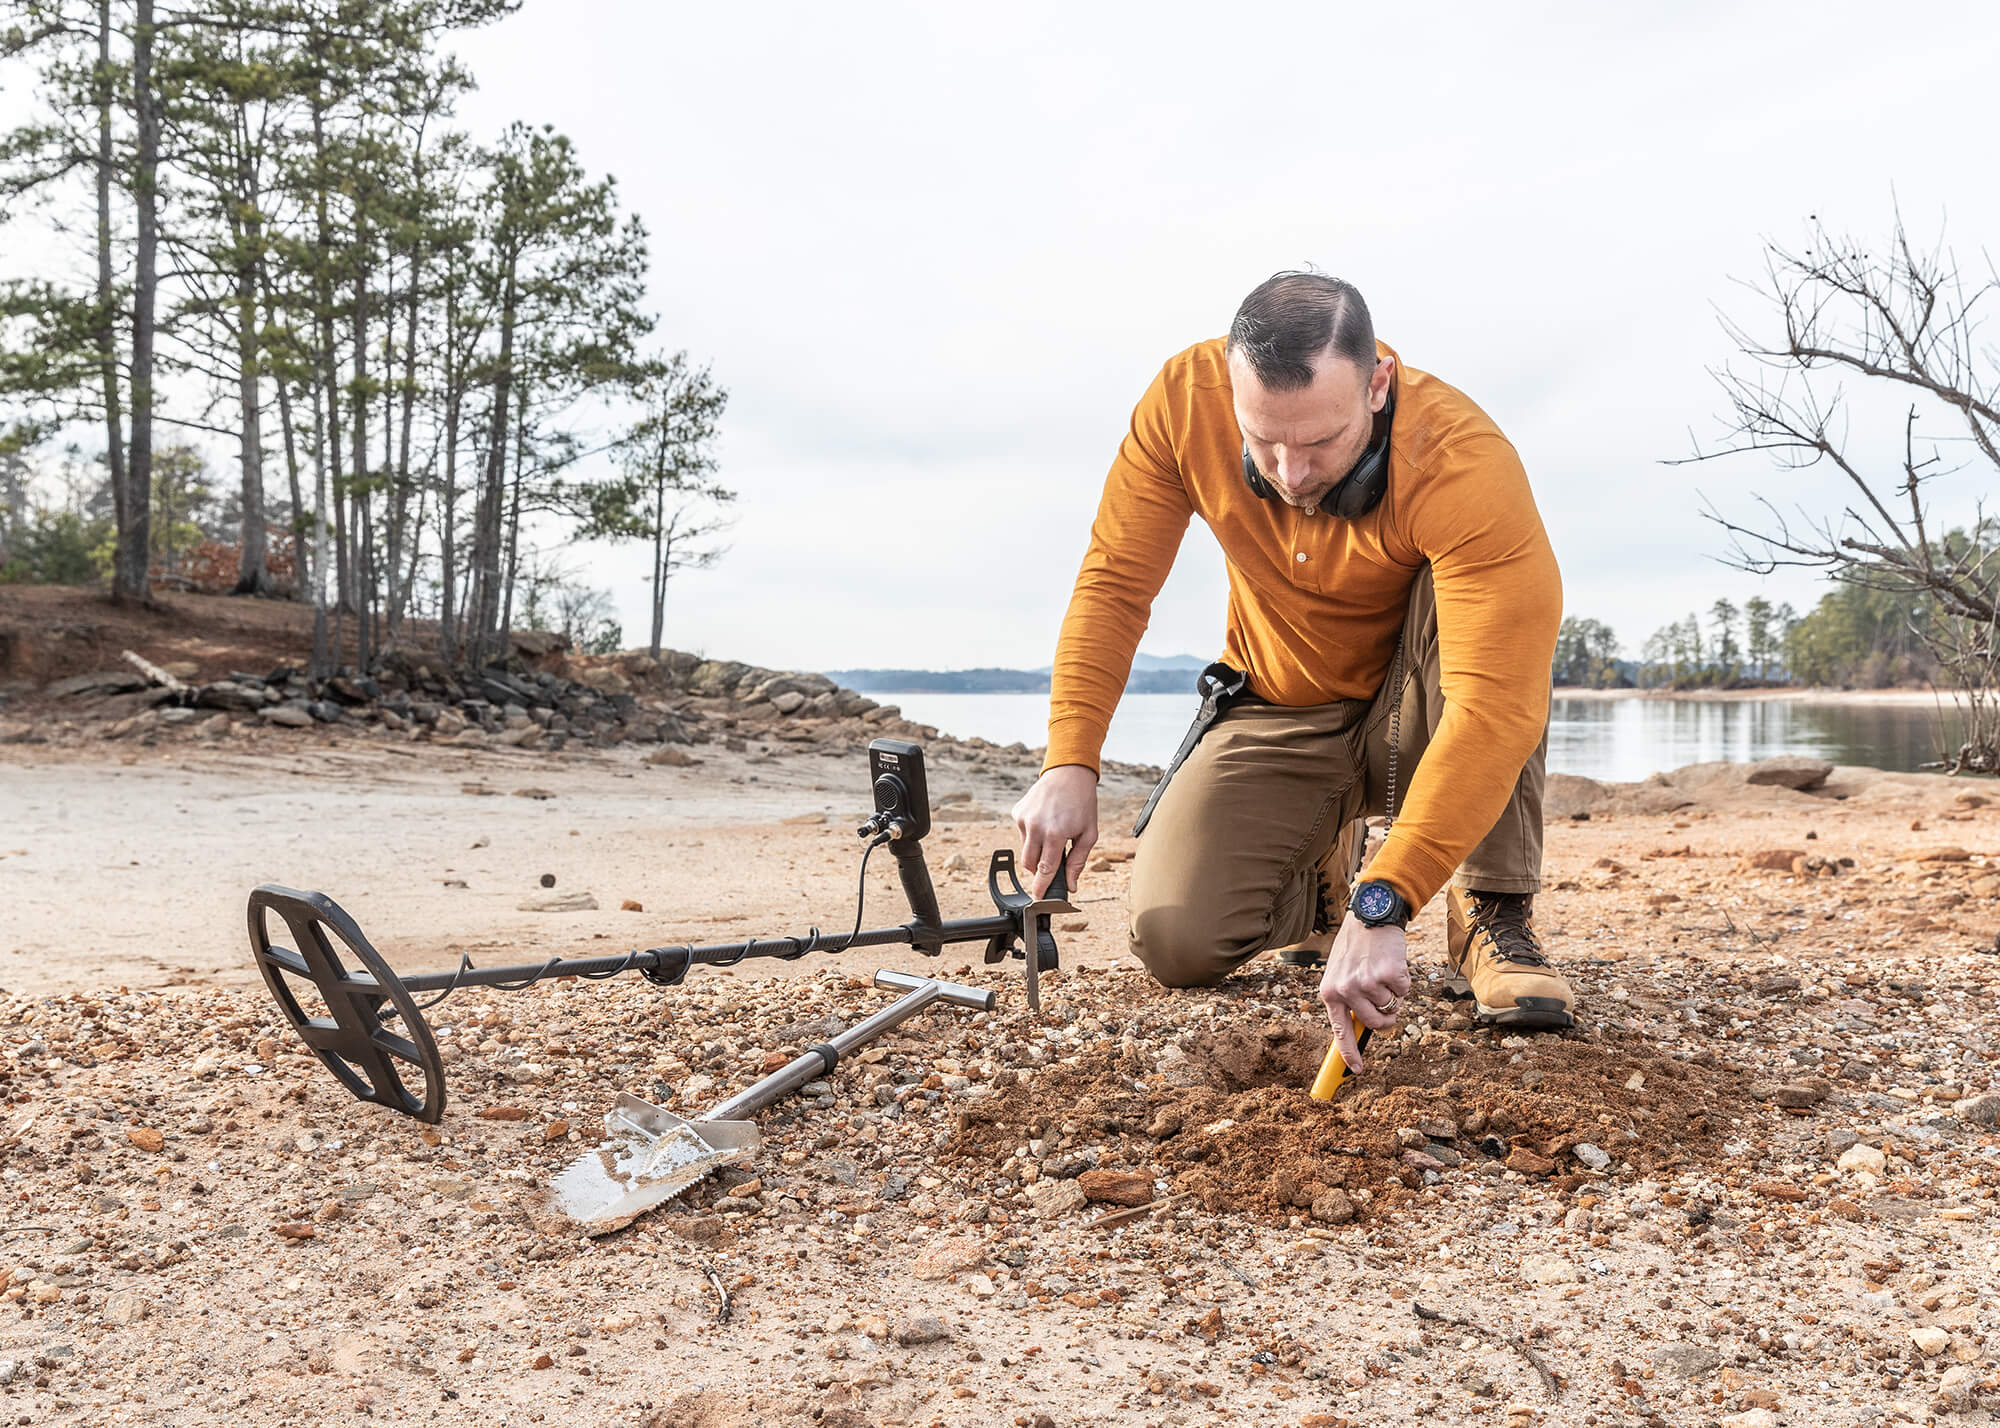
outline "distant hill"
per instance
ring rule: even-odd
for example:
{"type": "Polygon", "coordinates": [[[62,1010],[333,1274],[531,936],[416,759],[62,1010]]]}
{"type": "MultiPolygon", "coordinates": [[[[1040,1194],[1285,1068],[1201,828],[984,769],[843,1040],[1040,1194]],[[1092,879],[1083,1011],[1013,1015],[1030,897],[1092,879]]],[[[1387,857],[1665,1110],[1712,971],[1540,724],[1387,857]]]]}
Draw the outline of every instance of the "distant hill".
{"type": "MultiPolygon", "coordinates": [[[[827,670],[822,672],[841,686],[869,694],[950,693],[1047,693],[1050,688],[1050,668],[1027,670],[989,667],[948,671],[894,668],[827,670]]],[[[1192,693],[1196,674],[1210,662],[1192,655],[1159,656],[1139,654],[1126,685],[1126,693],[1192,693]]]]}

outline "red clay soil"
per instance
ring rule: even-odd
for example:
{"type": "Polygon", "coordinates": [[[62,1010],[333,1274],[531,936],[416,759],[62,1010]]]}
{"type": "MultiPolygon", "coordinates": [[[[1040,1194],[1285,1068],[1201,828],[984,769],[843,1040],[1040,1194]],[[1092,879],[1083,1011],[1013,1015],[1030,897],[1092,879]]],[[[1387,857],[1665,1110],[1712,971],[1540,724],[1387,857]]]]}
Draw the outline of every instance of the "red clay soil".
{"type": "Polygon", "coordinates": [[[218,679],[235,670],[262,674],[280,665],[305,663],[311,652],[312,610],[307,606],[279,600],[157,592],[152,608],[114,605],[102,591],[92,587],[0,585],[0,682],[41,685],[75,675],[122,666],[121,652],[130,648],[161,664],[186,661],[198,667],[194,679],[218,679]]]}
{"type": "Polygon", "coordinates": [[[1137,1054],[1098,1050],[1045,1068],[962,1117],[951,1152],[1001,1162],[1026,1139],[1055,1136],[1054,1147],[1102,1144],[1121,1150],[1125,1161],[1158,1165],[1174,1193],[1190,1193],[1206,1210],[1269,1216],[1308,1212],[1331,1189],[1371,1191],[1351,1202],[1363,1217],[1394,1205],[1423,1183],[1423,1155],[1475,1164],[1491,1159],[1534,1176],[1590,1178],[1572,1148],[1586,1142],[1647,1175],[1717,1158],[1724,1136],[1743,1134],[1733,1119],[1750,1115],[1745,1072],[1715,1062],[1658,1056],[1636,1035],[1537,1037],[1529,1055],[1484,1030],[1371,1046],[1366,1071],[1328,1105],[1306,1095],[1330,1037],[1324,1027],[1273,1025],[1219,1031],[1188,1047],[1180,1078],[1198,1084],[1170,1085],[1137,1054]]]}

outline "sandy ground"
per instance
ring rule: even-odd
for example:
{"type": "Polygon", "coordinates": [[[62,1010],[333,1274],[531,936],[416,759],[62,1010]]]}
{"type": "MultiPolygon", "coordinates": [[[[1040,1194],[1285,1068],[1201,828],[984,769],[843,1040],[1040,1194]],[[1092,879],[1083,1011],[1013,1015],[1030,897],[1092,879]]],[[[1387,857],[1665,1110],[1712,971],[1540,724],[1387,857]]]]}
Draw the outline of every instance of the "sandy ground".
{"type": "MultiPolygon", "coordinates": [[[[275,739],[217,748],[0,749],[0,1149],[0,1419],[26,1423],[635,1423],[677,1428],[965,1424],[1729,1424],[1989,1423],[2000,1346],[1993,1055],[2000,1029],[2000,799],[1990,784],[1843,770],[1817,795],[1702,778],[1568,792],[1550,831],[1541,927],[1583,996],[1578,1030],[1559,1038],[1500,1037],[1420,992],[1399,1039],[1328,1109],[1298,1089],[1323,1042],[1308,978],[1264,964],[1212,991],[1162,993],[1122,953],[1124,864],[1087,879],[1044,1014],[1026,1012],[1011,968],[866,954],[700,971],[671,991],[636,980],[461,994],[429,1014],[445,1046],[451,1100],[435,1130],[348,1097],[303,1049],[253,976],[241,923],[247,888],[272,879],[334,895],[400,968],[493,960],[849,925],[862,771],[850,760],[717,755],[690,769],[644,767],[620,752],[567,757],[343,746],[306,763],[275,739]],[[588,1144],[615,1089],[697,1110],[885,999],[865,982],[875,965],[925,966],[1001,991],[996,1013],[933,1012],[763,1121],[764,1152],[620,1234],[587,1241],[549,1212],[540,1187],[588,1144]],[[598,912],[522,912],[523,900],[585,889],[598,912]],[[1120,1196],[1168,1203],[1109,1225],[1120,1196]]],[[[947,914],[984,910],[983,870],[1023,771],[944,765],[933,790],[967,795],[930,844],[947,914]]],[[[1442,970],[1442,918],[1431,908],[1411,939],[1426,988],[1442,970]]],[[[901,920],[891,872],[871,868],[871,924],[901,920]]]]}

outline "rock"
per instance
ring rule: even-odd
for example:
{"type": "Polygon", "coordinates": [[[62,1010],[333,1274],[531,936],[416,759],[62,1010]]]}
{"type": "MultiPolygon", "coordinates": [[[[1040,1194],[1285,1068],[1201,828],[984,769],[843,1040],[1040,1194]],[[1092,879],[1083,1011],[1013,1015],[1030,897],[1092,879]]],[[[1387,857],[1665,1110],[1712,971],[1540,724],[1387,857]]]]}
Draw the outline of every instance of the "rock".
{"type": "Polygon", "coordinates": [[[1926,1357],[1936,1357],[1946,1351],[1950,1345],[1950,1334],[1945,1330],[1931,1325],[1911,1330],[1911,1339],[1918,1351],[1926,1357]]]}
{"type": "Polygon", "coordinates": [[[1926,862],[1959,863],[1969,862],[1972,855],[1967,849],[1956,845],[1937,845],[1918,850],[1913,855],[1916,860],[1926,862]]]}
{"type": "Polygon", "coordinates": [[[1790,872],[1794,861],[1806,857],[1803,849],[1767,849],[1748,854],[1741,860],[1740,869],[1746,871],[1767,871],[1790,872]]]}
{"type": "Polygon", "coordinates": [[[532,898],[517,904],[517,910],[529,912],[563,912],[595,910],[600,906],[590,891],[580,891],[561,894],[545,898],[532,898]]]}
{"type": "Polygon", "coordinates": [[[1311,1206],[1311,1215],[1315,1221],[1326,1224],[1346,1224],[1354,1219],[1356,1210],[1349,1196],[1341,1189],[1331,1189],[1313,1199],[1311,1206]]]}
{"type": "Polygon", "coordinates": [[[1799,791],[1809,791],[1821,787],[1833,771],[1833,764],[1808,756],[1787,754],[1756,761],[1745,774],[1745,782],[1751,785],[1782,787],[1799,791]]]}
{"type": "Polygon", "coordinates": [[[260,716],[266,723],[289,728],[308,728],[316,721],[303,702],[266,707],[259,711],[260,716]]]}
{"type": "Polygon", "coordinates": [[[477,1114],[480,1119],[505,1122],[520,1122],[528,1120],[531,1114],[526,1108],[508,1105],[495,1105],[480,1108],[477,1114]]]}
{"type": "Polygon", "coordinates": [[[1843,1172],[1865,1171],[1878,1176],[1883,1172],[1887,1158],[1882,1150],[1864,1143],[1858,1143],[1841,1154],[1836,1163],[1836,1168],[1843,1172]]]}
{"type": "Polygon", "coordinates": [[[621,901],[620,910],[628,912],[644,912],[644,907],[641,901],[627,898],[621,901]]]}
{"type": "Polygon", "coordinates": [[[1990,1093],[1964,1099],[1958,1102],[1955,1107],[1956,1114],[1969,1123],[1990,1129],[2000,1125],[2000,1094],[1990,1093]]]}
{"type": "Polygon", "coordinates": [[[203,685],[197,691],[194,702],[196,706],[236,712],[248,712],[261,709],[266,703],[264,692],[228,679],[203,685]]]}
{"type": "Polygon", "coordinates": [[[149,1315],[149,1307],[145,1299],[132,1289],[112,1292],[106,1299],[102,1314],[104,1323],[120,1326],[129,1326],[138,1323],[149,1315]]]}
{"type": "Polygon", "coordinates": [[[130,692],[146,688],[147,680],[130,669],[111,669],[74,676],[50,683],[44,692],[48,698],[66,698],[87,695],[110,695],[130,692]]]}
{"type": "Polygon", "coordinates": [[[1580,1142],[1572,1147],[1572,1153],[1578,1161],[1593,1171],[1603,1171],[1611,1164],[1611,1156],[1601,1148],[1591,1143],[1580,1142]]]}
{"type": "Polygon", "coordinates": [[[668,744],[646,756],[645,763],[656,766],[679,767],[689,767],[697,764],[701,761],[677,745],[668,744]]]}
{"type": "Polygon", "coordinates": [[[977,1268],[985,1259],[985,1247],[974,1239],[954,1238],[934,1242],[916,1257],[912,1272],[917,1279],[929,1281],[944,1280],[955,1274],[977,1268]]]}
{"type": "Polygon", "coordinates": [[[895,1342],[902,1347],[914,1347],[948,1340],[952,1334],[951,1328],[936,1316],[921,1315],[904,1322],[897,1327],[894,1333],[895,1342]]]}
{"type": "Polygon", "coordinates": [[[1974,1366],[1960,1363],[1945,1371],[1940,1380],[1938,1397],[1945,1411],[1963,1411],[1979,1407],[1980,1391],[1980,1373],[1974,1366]]]}
{"type": "Polygon", "coordinates": [[[1546,1285],[1579,1282],[1583,1272],[1575,1265],[1557,1256],[1549,1255],[1538,1255],[1524,1258],[1521,1267],[1522,1276],[1532,1283],[1546,1285]]]}
{"type": "Polygon", "coordinates": [[[1541,1175],[1549,1173],[1554,1167],[1554,1161],[1523,1146],[1515,1146],[1505,1159],[1506,1168],[1520,1173],[1541,1175]]]}
{"type": "Polygon", "coordinates": [[[808,696],[796,690],[789,690],[773,696],[770,703],[782,714],[787,715],[794,714],[808,702],[808,696]]]}
{"type": "Polygon", "coordinates": [[[1609,802],[1610,793],[1605,785],[1594,779],[1551,772],[1546,777],[1543,805],[1544,822],[1556,822],[1566,819],[1582,821],[1589,818],[1590,813],[1609,802]]]}
{"type": "Polygon", "coordinates": [[[1153,1182],[1147,1175],[1105,1168],[1088,1170],[1077,1176],[1077,1184],[1088,1201],[1133,1207],[1149,1204],[1154,1197],[1153,1182]]]}
{"type": "Polygon", "coordinates": [[[1749,1409],[1741,1413],[1724,1417],[1720,1420],[1721,1428],[1776,1428],[1778,1421],[1773,1411],[1767,1408],[1758,1407],[1749,1409]]]}
{"type": "Polygon", "coordinates": [[[510,641],[513,652],[528,658],[539,658],[570,649],[570,638],[561,632],[528,630],[510,632],[510,641]]]}
{"type": "Polygon", "coordinates": [[[163,1133],[156,1129],[143,1127],[130,1127],[126,1133],[127,1142],[139,1150],[151,1153],[157,1153],[163,1149],[163,1133]]]}
{"type": "Polygon", "coordinates": [[[1029,1187],[1027,1193],[1036,1210],[1045,1218],[1054,1219],[1082,1208],[1087,1202],[1086,1196],[1074,1179],[1044,1179],[1029,1187]]]}
{"type": "Polygon", "coordinates": [[[1677,1343],[1664,1346],[1654,1352],[1653,1361],[1656,1369],[1689,1379],[1700,1378],[1712,1373],[1720,1366],[1721,1360],[1718,1352],[1696,1344],[1677,1343]]]}

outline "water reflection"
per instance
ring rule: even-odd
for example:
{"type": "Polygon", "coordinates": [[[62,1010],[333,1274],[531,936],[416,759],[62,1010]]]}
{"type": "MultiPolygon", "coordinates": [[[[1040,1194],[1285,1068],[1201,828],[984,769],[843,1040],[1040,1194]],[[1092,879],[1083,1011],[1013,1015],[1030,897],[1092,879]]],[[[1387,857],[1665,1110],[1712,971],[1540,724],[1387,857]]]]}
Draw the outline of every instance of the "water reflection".
{"type": "Polygon", "coordinates": [[[1945,737],[1937,710],[1930,705],[1830,703],[1787,700],[1580,699],[1557,697],[1553,702],[1548,765],[1551,770],[1610,780],[1635,781],[1653,772],[1711,760],[1750,761],[1782,753],[1808,754],[1834,762],[1908,771],[1940,757],[1945,737]]]}

